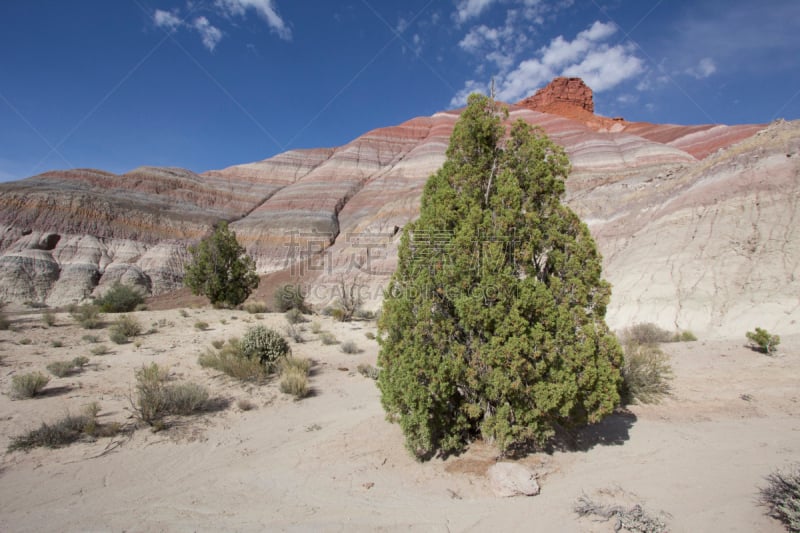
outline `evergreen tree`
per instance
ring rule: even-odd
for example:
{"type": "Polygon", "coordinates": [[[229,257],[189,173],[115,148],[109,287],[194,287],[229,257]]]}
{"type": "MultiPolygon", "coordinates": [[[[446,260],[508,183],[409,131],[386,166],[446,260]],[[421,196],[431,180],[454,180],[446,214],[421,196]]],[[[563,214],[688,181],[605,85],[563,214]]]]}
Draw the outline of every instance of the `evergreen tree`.
{"type": "Polygon", "coordinates": [[[217,224],[212,234],[197,245],[188,248],[193,257],[185,272],[184,283],[196,295],[205,295],[215,307],[221,305],[235,306],[244,302],[250,294],[259,284],[259,278],[255,271],[255,264],[252,258],[247,255],[245,249],[238,243],[235,233],[229,229],[227,222],[222,221],[217,224]]]}
{"type": "Polygon", "coordinates": [[[519,120],[506,132],[494,100],[473,94],[453,131],[443,167],[428,180],[422,196],[420,217],[405,228],[399,250],[398,266],[385,295],[380,324],[379,386],[387,416],[401,424],[409,450],[420,459],[461,450],[476,435],[495,442],[503,453],[523,444],[544,444],[556,431],[599,421],[618,405],[622,351],[604,321],[611,288],[601,277],[601,257],[586,226],[561,201],[570,165],[564,151],[538,130],[519,120]]]}

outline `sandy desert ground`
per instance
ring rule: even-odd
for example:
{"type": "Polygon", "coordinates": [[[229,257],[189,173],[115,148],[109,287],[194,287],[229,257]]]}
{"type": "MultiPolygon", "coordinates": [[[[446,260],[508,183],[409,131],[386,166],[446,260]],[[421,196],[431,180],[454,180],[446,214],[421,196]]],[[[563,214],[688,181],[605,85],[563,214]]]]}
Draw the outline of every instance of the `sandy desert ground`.
{"type": "Polygon", "coordinates": [[[343,354],[337,345],[324,346],[308,328],[304,344],[291,343],[294,354],[311,358],[313,395],[298,402],[280,392],[275,381],[262,386],[245,385],[197,365],[198,354],[213,341],[239,335],[256,321],[283,329],[285,318],[279,314],[256,315],[207,307],[188,309],[185,317],[176,309],[133,313],[147,329],[153,323],[158,331],[139,338],[141,345],[108,343],[107,332],[82,330],[64,313],[58,313],[55,327],[45,328],[38,313],[12,315],[14,331],[0,331],[0,447],[5,450],[11,437],[96,401],[101,405],[100,420],[133,424],[129,401],[136,369],[151,362],[169,366],[173,377],[201,382],[230,406],[216,412],[185,418],[158,434],[142,428],[127,436],[78,443],[65,448],[5,453],[0,464],[0,531],[406,531],[613,531],[613,523],[580,518],[571,510],[582,493],[601,501],[643,505],[652,514],[661,514],[673,531],[784,531],[757,503],[758,488],[771,471],[800,461],[800,336],[785,333],[777,356],[769,357],[746,348],[745,337],[664,345],[675,372],[672,395],[657,405],[634,405],[586,432],[581,450],[534,454],[519,460],[539,472],[540,496],[497,499],[490,489],[485,470],[498,459],[492,447],[477,443],[461,456],[417,464],[404,449],[400,428],[385,421],[375,382],[355,372],[358,363],[375,363],[379,345],[364,334],[376,331],[373,322],[338,323],[324,317],[312,317],[341,341],[354,340],[364,351],[354,355],[343,354]],[[82,374],[52,379],[41,398],[13,401],[8,394],[13,374],[44,369],[49,362],[86,355],[91,361],[82,374]],[[92,357],[86,333],[101,335],[112,353],[92,357]],[[249,398],[257,408],[242,412],[236,401],[249,398]],[[206,332],[192,327],[200,319],[210,325],[206,332]]]}

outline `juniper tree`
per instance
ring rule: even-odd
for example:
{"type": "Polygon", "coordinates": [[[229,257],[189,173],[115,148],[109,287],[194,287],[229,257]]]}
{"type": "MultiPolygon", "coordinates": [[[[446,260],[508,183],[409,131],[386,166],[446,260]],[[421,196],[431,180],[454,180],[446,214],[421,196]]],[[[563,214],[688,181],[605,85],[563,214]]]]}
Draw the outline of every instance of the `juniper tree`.
{"type": "Polygon", "coordinates": [[[429,178],[422,194],[420,217],[404,229],[399,249],[398,266],[386,291],[380,323],[379,384],[387,417],[400,423],[409,450],[420,459],[458,451],[477,435],[494,442],[503,453],[525,444],[544,444],[557,430],[600,421],[618,405],[622,351],[604,321],[611,286],[601,278],[601,257],[585,224],[561,201],[570,167],[566,154],[540,131],[519,120],[506,131],[496,103],[485,96],[472,95],[453,131],[443,167],[429,178]]]}
{"type": "Polygon", "coordinates": [[[217,224],[212,234],[204,239],[196,246],[188,248],[193,257],[191,262],[186,266],[184,283],[196,295],[205,295],[214,306],[225,305],[235,306],[241,304],[259,284],[259,278],[255,271],[255,264],[252,258],[247,255],[245,249],[238,243],[235,233],[228,228],[228,224],[223,221],[217,224]]]}

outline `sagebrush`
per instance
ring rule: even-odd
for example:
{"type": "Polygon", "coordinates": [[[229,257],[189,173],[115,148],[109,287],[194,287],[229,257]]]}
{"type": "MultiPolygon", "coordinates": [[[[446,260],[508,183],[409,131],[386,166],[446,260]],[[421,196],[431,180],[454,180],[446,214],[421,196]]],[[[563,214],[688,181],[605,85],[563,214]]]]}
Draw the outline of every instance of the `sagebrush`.
{"type": "Polygon", "coordinates": [[[769,515],[784,523],[791,532],[800,532],[800,465],[795,465],[786,471],[776,471],[766,477],[767,485],[759,490],[759,502],[768,509],[769,515]]]}
{"type": "Polygon", "coordinates": [[[103,313],[125,313],[134,311],[139,306],[144,303],[144,297],[138,289],[121,283],[116,281],[103,295],[95,299],[95,303],[103,313]]]}

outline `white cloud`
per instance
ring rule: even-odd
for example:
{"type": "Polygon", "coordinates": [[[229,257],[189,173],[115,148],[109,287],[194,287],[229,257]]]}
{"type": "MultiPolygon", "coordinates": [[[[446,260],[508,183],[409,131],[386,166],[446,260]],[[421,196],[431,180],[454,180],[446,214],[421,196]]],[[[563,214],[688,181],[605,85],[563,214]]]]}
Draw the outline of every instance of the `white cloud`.
{"type": "Polygon", "coordinates": [[[217,28],[210,24],[207,18],[202,16],[195,19],[193,23],[193,28],[200,33],[203,44],[208,50],[213,52],[215,48],[222,38],[222,32],[217,28]]]}
{"type": "Polygon", "coordinates": [[[479,16],[497,0],[459,0],[456,10],[455,16],[456,20],[460,23],[466,22],[468,20],[479,16]]]}
{"type": "MultiPolygon", "coordinates": [[[[553,39],[545,46],[536,51],[533,56],[517,60],[513,53],[504,55],[507,62],[503,64],[496,58],[484,57],[498,65],[500,71],[496,77],[497,87],[497,98],[502,101],[515,102],[531,94],[558,75],[581,77],[596,93],[608,90],[644,72],[644,62],[636,54],[635,47],[629,44],[609,45],[606,41],[617,32],[613,24],[596,21],[572,40],[559,36],[553,39]]],[[[495,34],[484,26],[485,29],[473,28],[461,42],[462,50],[485,50],[485,44],[492,41],[495,34]]],[[[486,88],[472,79],[452,98],[451,105],[461,105],[466,102],[466,97],[476,89],[486,88]]]]}
{"type": "Polygon", "coordinates": [[[182,20],[175,14],[171,12],[156,9],[153,18],[154,23],[157,27],[172,30],[182,25],[182,20]]]}
{"type": "Polygon", "coordinates": [[[700,60],[698,64],[694,67],[687,69],[686,73],[693,76],[698,79],[702,79],[707,78],[717,72],[717,68],[715,62],[710,58],[707,57],[700,60]]]}
{"type": "Polygon", "coordinates": [[[283,40],[291,40],[292,36],[291,30],[277,11],[274,0],[215,0],[215,6],[228,16],[244,16],[249,9],[253,9],[260,16],[265,20],[271,29],[283,40]]]}

